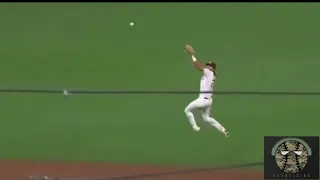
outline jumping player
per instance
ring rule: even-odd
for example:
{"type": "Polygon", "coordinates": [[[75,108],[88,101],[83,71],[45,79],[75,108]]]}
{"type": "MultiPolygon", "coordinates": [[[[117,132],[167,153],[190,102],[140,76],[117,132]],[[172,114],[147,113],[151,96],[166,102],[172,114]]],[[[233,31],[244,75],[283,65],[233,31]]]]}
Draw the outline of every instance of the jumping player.
{"type": "Polygon", "coordinates": [[[193,111],[198,109],[201,110],[203,120],[208,123],[222,133],[227,137],[229,136],[229,132],[217,121],[213,118],[209,116],[212,104],[212,92],[215,84],[216,74],[216,64],[212,62],[207,62],[204,67],[199,61],[198,61],[194,55],[194,51],[192,47],[193,46],[187,45],[186,46],[185,50],[191,55],[195,68],[202,72],[202,75],[200,83],[200,91],[202,92],[206,91],[210,93],[200,93],[199,97],[195,100],[190,103],[185,109],[185,113],[194,131],[200,131],[200,127],[197,125],[193,114],[193,111]]]}

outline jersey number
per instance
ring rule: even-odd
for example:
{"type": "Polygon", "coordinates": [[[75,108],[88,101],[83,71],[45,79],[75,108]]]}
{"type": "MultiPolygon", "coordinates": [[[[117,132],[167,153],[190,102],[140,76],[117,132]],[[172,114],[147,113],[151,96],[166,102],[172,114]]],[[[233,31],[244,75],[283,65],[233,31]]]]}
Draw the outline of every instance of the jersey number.
{"type": "MultiPolygon", "coordinates": [[[[213,79],[211,85],[212,89],[213,88],[215,83],[215,79],[213,79]]],[[[201,80],[205,80],[203,79],[206,77],[202,76],[201,80]]]]}

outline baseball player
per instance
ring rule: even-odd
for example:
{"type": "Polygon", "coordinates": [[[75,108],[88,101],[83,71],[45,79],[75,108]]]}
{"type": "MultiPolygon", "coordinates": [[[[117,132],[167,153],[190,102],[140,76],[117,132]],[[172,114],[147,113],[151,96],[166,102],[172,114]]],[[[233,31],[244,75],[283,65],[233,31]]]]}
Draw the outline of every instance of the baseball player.
{"type": "Polygon", "coordinates": [[[210,62],[206,63],[204,67],[197,59],[194,55],[194,51],[192,47],[193,46],[187,45],[186,46],[185,50],[191,55],[193,62],[196,68],[197,69],[202,72],[202,75],[200,83],[200,90],[201,92],[205,91],[209,91],[211,93],[200,93],[199,97],[195,100],[190,103],[185,109],[185,113],[194,131],[200,131],[200,128],[196,123],[193,113],[194,110],[199,109],[201,110],[203,120],[207,122],[212,126],[222,133],[227,137],[229,136],[229,132],[217,121],[213,118],[209,116],[212,104],[212,92],[215,84],[216,76],[216,64],[212,62],[210,62]]]}

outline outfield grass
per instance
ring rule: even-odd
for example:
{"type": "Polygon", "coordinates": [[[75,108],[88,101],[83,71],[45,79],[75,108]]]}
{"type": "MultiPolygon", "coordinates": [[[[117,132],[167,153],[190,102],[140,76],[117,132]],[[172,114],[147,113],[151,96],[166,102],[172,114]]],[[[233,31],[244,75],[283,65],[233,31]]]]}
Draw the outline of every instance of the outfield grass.
{"type": "MultiPolygon", "coordinates": [[[[318,50],[320,40],[318,20],[320,16],[319,4],[232,4],[147,4],[116,4],[110,3],[96,4],[0,4],[0,56],[1,60],[0,73],[1,87],[78,88],[163,90],[198,90],[200,75],[192,66],[191,59],[183,51],[184,44],[189,43],[195,46],[199,60],[215,60],[218,66],[217,90],[309,91],[320,91],[320,85],[317,81],[320,54],[318,50]],[[135,27],[128,27],[131,21],[135,22],[135,27]]],[[[0,158],[13,158],[76,161],[112,161],[117,162],[192,165],[212,165],[238,163],[254,161],[263,161],[263,135],[319,135],[317,117],[320,98],[313,96],[216,96],[214,100],[213,116],[230,130],[232,136],[227,139],[196,117],[202,128],[200,133],[193,132],[183,112],[185,106],[198,95],[75,95],[66,100],[62,95],[4,94],[0,95],[2,104],[0,126],[0,158]]]]}

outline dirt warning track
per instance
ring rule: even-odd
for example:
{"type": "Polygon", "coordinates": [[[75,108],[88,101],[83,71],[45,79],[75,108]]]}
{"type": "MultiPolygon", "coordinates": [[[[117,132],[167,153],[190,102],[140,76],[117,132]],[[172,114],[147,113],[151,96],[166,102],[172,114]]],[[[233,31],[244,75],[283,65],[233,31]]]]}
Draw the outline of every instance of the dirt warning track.
{"type": "Polygon", "coordinates": [[[114,164],[110,163],[64,163],[40,162],[6,161],[0,161],[0,179],[13,180],[39,179],[40,180],[44,179],[51,180],[129,180],[133,179],[152,180],[211,180],[256,180],[263,179],[263,174],[262,170],[258,170],[238,169],[243,167],[258,166],[264,165],[261,163],[253,163],[238,165],[227,167],[212,168],[192,169],[184,169],[172,167],[139,165],[114,164]]]}

